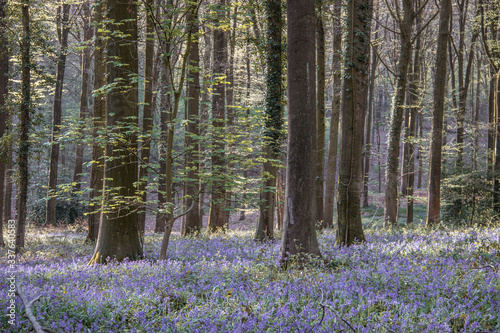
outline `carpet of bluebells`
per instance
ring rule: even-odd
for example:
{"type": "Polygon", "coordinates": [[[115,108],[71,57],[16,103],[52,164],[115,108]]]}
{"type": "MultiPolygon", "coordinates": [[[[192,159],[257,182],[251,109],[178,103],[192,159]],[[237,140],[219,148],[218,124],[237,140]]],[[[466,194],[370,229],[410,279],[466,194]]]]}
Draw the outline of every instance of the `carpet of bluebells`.
{"type": "MultiPolygon", "coordinates": [[[[432,231],[415,227],[390,231],[375,228],[366,230],[367,243],[347,248],[333,248],[335,236],[331,230],[318,236],[323,258],[302,269],[281,270],[276,263],[280,242],[254,243],[251,232],[231,232],[221,235],[185,239],[174,235],[170,245],[167,262],[157,262],[161,236],[148,233],[145,244],[146,259],[139,261],[86,267],[93,249],[91,245],[83,245],[85,234],[69,230],[54,232],[29,230],[27,252],[17,261],[18,276],[29,300],[40,297],[32,308],[41,325],[55,332],[448,332],[500,332],[500,228],[441,229],[432,231]]],[[[5,312],[0,319],[0,332],[28,332],[33,328],[24,315],[24,307],[17,297],[17,325],[8,325],[6,314],[8,283],[6,269],[0,268],[0,309],[5,312]]],[[[5,267],[6,252],[2,249],[0,265],[5,267]]]]}

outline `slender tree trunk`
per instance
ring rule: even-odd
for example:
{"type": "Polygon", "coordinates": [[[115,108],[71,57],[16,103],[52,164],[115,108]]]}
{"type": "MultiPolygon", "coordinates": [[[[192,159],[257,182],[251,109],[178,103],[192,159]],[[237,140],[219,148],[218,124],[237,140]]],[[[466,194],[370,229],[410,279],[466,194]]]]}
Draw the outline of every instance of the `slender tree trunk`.
{"type": "Polygon", "coordinates": [[[451,0],[441,0],[440,7],[439,33],[437,43],[434,89],[434,96],[433,101],[434,107],[432,123],[430,150],[430,161],[429,176],[428,195],[427,218],[426,225],[430,227],[440,223],[440,194],[441,172],[441,156],[443,131],[444,103],[446,80],[447,45],[449,38],[449,25],[452,8],[451,0]]]}
{"type": "Polygon", "coordinates": [[[474,133],[473,156],[473,170],[477,171],[478,165],[478,161],[479,139],[479,121],[480,99],[480,92],[481,74],[482,58],[478,56],[477,67],[476,89],[475,100],[475,106],[473,123],[474,129],[474,133]]]}
{"type": "Polygon", "coordinates": [[[198,136],[200,132],[199,130],[200,114],[199,106],[200,90],[200,64],[198,26],[198,21],[197,12],[192,14],[187,20],[197,22],[193,26],[192,36],[193,40],[191,46],[189,57],[190,68],[188,69],[187,98],[188,96],[187,109],[187,131],[185,141],[186,151],[187,184],[185,185],[186,209],[190,209],[186,215],[182,230],[182,236],[197,235],[201,230],[199,208],[199,186],[200,180],[199,178],[200,166],[198,161],[200,158],[199,152],[200,148],[198,136]]]}
{"type": "Polygon", "coordinates": [[[263,153],[265,161],[263,164],[262,181],[262,186],[260,192],[259,218],[255,238],[257,240],[273,239],[274,235],[273,229],[274,225],[274,217],[276,194],[277,161],[281,152],[283,121],[283,114],[282,101],[283,97],[282,84],[283,80],[282,67],[282,25],[283,25],[281,4],[281,0],[266,0],[267,29],[266,62],[267,69],[266,82],[266,93],[265,108],[266,118],[264,132],[264,138],[263,153]]]}
{"type": "MultiPolygon", "coordinates": [[[[371,67],[369,88],[368,105],[368,109],[365,134],[364,164],[363,193],[363,207],[368,207],[369,203],[369,177],[370,169],[371,147],[371,138],[373,111],[374,98],[375,80],[376,73],[378,65],[378,58],[374,55],[376,48],[374,45],[374,50],[372,53],[372,60],[371,67]]],[[[375,40],[379,39],[378,38],[378,23],[375,29],[375,40]]]]}
{"type": "Polygon", "coordinates": [[[342,5],[341,0],[335,0],[334,5],[334,13],[336,13],[333,22],[333,53],[332,60],[333,84],[332,109],[330,123],[330,129],[328,155],[327,162],[325,191],[324,218],[324,223],[328,228],[333,228],[334,203],[337,178],[338,140],[339,136],[340,103],[342,86],[341,73],[341,56],[342,30],[341,17],[342,5]]]}
{"type": "Polygon", "coordinates": [[[213,86],[212,109],[213,126],[214,130],[213,138],[214,142],[214,149],[212,153],[212,171],[213,183],[211,191],[211,197],[209,218],[208,225],[208,232],[215,232],[222,231],[226,226],[224,222],[226,190],[224,182],[225,164],[224,160],[225,154],[224,134],[226,114],[225,106],[226,94],[226,88],[224,83],[219,81],[226,75],[227,59],[227,42],[226,33],[224,29],[220,27],[225,17],[225,8],[226,4],[225,0],[221,0],[217,3],[218,19],[217,27],[213,31],[214,44],[213,48],[214,70],[214,78],[215,82],[213,86]]]}
{"type": "Polygon", "coordinates": [[[375,125],[376,129],[377,147],[377,152],[378,174],[378,193],[382,193],[382,163],[381,158],[382,160],[381,145],[380,123],[381,121],[381,110],[383,103],[383,92],[379,90],[378,105],[376,113],[376,117],[377,119],[375,125]]]}
{"type": "Polygon", "coordinates": [[[496,74],[495,79],[496,83],[494,96],[495,100],[495,143],[493,165],[493,207],[496,215],[498,216],[500,213],[500,71],[496,74]]]}
{"type": "Polygon", "coordinates": [[[117,82],[121,85],[120,89],[113,89],[107,93],[106,108],[106,124],[109,138],[105,148],[104,189],[103,206],[98,237],[94,253],[89,264],[105,264],[109,258],[120,261],[126,258],[133,260],[142,257],[143,253],[139,235],[137,214],[138,206],[132,203],[136,200],[136,185],[138,180],[137,133],[131,133],[130,129],[138,126],[138,88],[136,80],[138,73],[137,26],[137,5],[133,2],[122,2],[118,0],[107,0],[107,10],[109,21],[107,29],[114,33],[107,43],[106,51],[109,58],[115,60],[107,64],[107,83],[112,84],[117,82]],[[115,63],[119,58],[119,66],[115,63]]]}
{"type": "Polygon", "coordinates": [[[28,162],[30,144],[29,141],[29,131],[31,126],[30,115],[31,108],[30,61],[30,44],[31,40],[30,23],[30,9],[29,0],[23,0],[21,3],[22,27],[21,56],[21,92],[22,100],[20,110],[20,129],[19,148],[18,163],[19,175],[18,179],[19,184],[17,193],[18,197],[17,199],[16,220],[17,224],[16,233],[16,252],[19,252],[25,246],[25,232],[26,208],[28,193],[28,183],[29,179],[28,162]]]}
{"type": "MultiPolygon", "coordinates": [[[[89,113],[89,108],[88,104],[89,92],[90,69],[91,61],[90,46],[88,44],[92,38],[92,28],[89,23],[90,15],[90,2],[87,0],[82,4],[83,18],[83,40],[86,45],[84,47],[82,51],[81,62],[81,84],[80,101],[79,118],[80,122],[84,122],[89,113]]],[[[83,171],[83,164],[84,144],[79,142],[76,144],[75,163],[73,175],[73,194],[80,191],[81,187],[81,175],[83,171]]],[[[83,137],[84,131],[81,124],[79,128],[83,137]]]]}
{"type": "Polygon", "coordinates": [[[287,29],[288,95],[288,142],[285,205],[284,229],[282,235],[280,254],[281,263],[286,267],[289,260],[296,256],[299,261],[307,260],[307,255],[321,256],[315,229],[315,187],[317,148],[316,113],[315,43],[315,0],[287,0],[287,29]]]}
{"type": "Polygon", "coordinates": [[[401,132],[407,84],[407,76],[409,64],[411,60],[411,52],[412,48],[411,35],[414,19],[413,0],[403,0],[403,6],[404,14],[403,21],[399,22],[400,30],[401,42],[400,53],[397,67],[396,78],[396,84],[390,122],[390,129],[388,143],[388,153],[386,170],[385,199],[384,226],[386,227],[390,225],[397,226],[398,220],[398,179],[401,132]]]}
{"type": "MultiPolygon", "coordinates": [[[[413,216],[414,200],[413,196],[414,192],[415,174],[415,144],[417,108],[420,103],[420,95],[419,91],[420,83],[420,41],[420,37],[417,37],[414,53],[413,65],[413,69],[411,77],[411,81],[409,87],[408,101],[409,109],[409,120],[407,130],[405,133],[406,142],[405,143],[404,149],[407,160],[407,166],[406,170],[407,176],[407,187],[404,193],[406,197],[407,201],[406,221],[408,225],[413,222],[413,216]]],[[[417,17],[417,31],[420,31],[420,21],[417,17]]]]}
{"type": "MultiPolygon", "coordinates": [[[[248,120],[250,113],[250,106],[249,108],[250,100],[251,76],[250,62],[250,58],[249,51],[247,43],[246,50],[245,63],[247,80],[246,81],[246,93],[245,104],[247,119],[248,120]]],[[[243,203],[241,212],[239,220],[242,221],[246,219],[245,212],[247,205],[246,200],[247,184],[245,183],[243,187],[243,194],[242,199],[243,203]]],[[[249,171],[246,167],[243,172],[243,178],[248,180],[249,171]]],[[[247,127],[245,129],[248,133],[248,125],[244,125],[247,127]]]]}
{"type": "Polygon", "coordinates": [[[142,206],[138,214],[138,225],[140,234],[142,239],[145,232],[147,205],[147,193],[148,175],[150,160],[150,154],[151,140],[153,125],[153,117],[152,113],[153,107],[153,90],[154,80],[153,82],[154,50],[155,45],[154,38],[154,25],[152,16],[153,14],[154,0],[148,0],[146,4],[146,25],[145,48],[144,83],[144,92],[142,126],[142,137],[140,151],[139,181],[138,190],[141,197],[142,206]]]}
{"type": "Polygon", "coordinates": [[[60,132],[62,111],[62,99],[63,87],[66,63],[66,55],[68,42],[69,24],[69,15],[70,5],[64,3],[58,10],[58,37],[60,45],[57,63],[55,93],[54,91],[53,114],[50,160],[48,188],[46,206],[46,216],[45,223],[55,225],[57,221],[56,210],[57,182],[59,158],[59,148],[58,137],[60,132]]]}
{"type": "Polygon", "coordinates": [[[316,170],[316,223],[318,227],[322,229],[327,227],[327,226],[324,220],[324,175],[325,153],[325,87],[326,81],[325,66],[326,68],[325,59],[326,46],[325,43],[325,28],[323,8],[323,1],[320,0],[315,2],[317,3],[316,32],[317,43],[316,47],[317,51],[317,103],[316,110],[317,144],[316,153],[317,151],[316,170]]]}
{"type": "MultiPolygon", "coordinates": [[[[88,232],[86,242],[96,242],[98,237],[100,221],[104,171],[104,150],[102,141],[100,138],[100,133],[104,127],[106,108],[106,95],[102,93],[94,93],[93,118],[92,135],[93,139],[92,148],[92,161],[90,175],[90,213],[88,219],[88,232]]],[[[94,8],[95,34],[94,65],[94,91],[97,91],[105,85],[106,63],[106,59],[104,49],[106,46],[106,40],[103,31],[106,31],[103,26],[105,19],[105,15],[106,2],[98,2],[94,8]]]]}
{"type": "Polygon", "coordinates": [[[346,5],[346,17],[350,18],[347,23],[344,55],[345,63],[350,64],[345,69],[342,94],[342,114],[341,129],[342,133],[339,175],[338,201],[337,206],[338,222],[335,246],[346,246],[365,241],[361,218],[361,193],[363,180],[362,169],[362,159],[365,113],[366,115],[368,87],[367,83],[370,58],[370,36],[372,12],[372,0],[353,0],[346,5]]]}
{"type": "Polygon", "coordinates": [[[8,161],[5,165],[5,170],[4,193],[3,216],[3,221],[5,222],[13,218],[12,213],[12,199],[13,181],[14,183],[13,174],[13,166],[12,159],[13,157],[12,146],[8,146],[8,161]]]}
{"type": "MultiPolygon", "coordinates": [[[[6,31],[6,11],[5,13],[6,0],[0,0],[0,45],[5,45],[0,51],[0,139],[4,136],[7,129],[7,125],[8,113],[5,107],[5,103],[8,91],[8,72],[9,60],[7,44],[7,40],[5,35],[6,31]]],[[[8,181],[6,175],[6,169],[7,165],[4,161],[0,159],[0,246],[5,247],[3,236],[3,227],[4,205],[5,181],[8,181]]]]}

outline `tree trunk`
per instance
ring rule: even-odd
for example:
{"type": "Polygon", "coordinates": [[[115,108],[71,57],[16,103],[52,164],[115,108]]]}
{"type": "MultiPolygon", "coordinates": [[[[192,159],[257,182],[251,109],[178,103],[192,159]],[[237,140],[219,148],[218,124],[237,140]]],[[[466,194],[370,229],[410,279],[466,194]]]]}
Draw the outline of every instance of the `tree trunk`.
{"type": "Polygon", "coordinates": [[[187,121],[188,119],[186,138],[185,137],[186,156],[187,182],[185,186],[185,195],[186,209],[190,209],[185,218],[185,222],[182,227],[182,236],[197,235],[201,231],[200,216],[198,207],[199,205],[199,186],[200,181],[199,177],[200,167],[199,162],[200,156],[199,152],[200,148],[198,137],[200,133],[199,129],[200,115],[199,109],[200,87],[200,64],[198,28],[198,20],[197,13],[191,12],[191,16],[187,20],[197,22],[193,27],[192,35],[193,40],[191,46],[189,57],[190,67],[188,70],[187,96],[188,100],[187,105],[187,121]]]}
{"type": "Polygon", "coordinates": [[[285,206],[284,229],[282,235],[280,254],[281,263],[286,267],[289,260],[297,259],[301,262],[306,259],[308,254],[320,257],[320,253],[315,228],[315,212],[316,142],[317,138],[316,123],[315,36],[315,0],[287,0],[287,51],[288,75],[288,143],[285,206]]]}
{"type": "Polygon", "coordinates": [[[362,185],[363,181],[362,168],[363,162],[362,158],[365,114],[366,114],[368,89],[367,85],[370,56],[370,35],[372,12],[372,0],[353,0],[346,6],[347,16],[351,18],[347,23],[344,55],[346,64],[352,64],[345,68],[342,95],[342,114],[341,129],[342,133],[339,175],[338,204],[338,224],[335,245],[340,246],[348,246],[358,242],[364,242],[365,238],[362,225],[360,206],[362,185]]]}
{"type": "Polygon", "coordinates": [[[19,152],[18,158],[19,182],[17,194],[18,196],[17,200],[16,219],[17,224],[16,233],[16,252],[19,252],[25,246],[25,232],[26,208],[28,193],[28,183],[29,177],[28,164],[29,150],[30,146],[29,139],[29,130],[31,126],[30,114],[31,108],[30,61],[30,44],[31,40],[30,25],[30,10],[29,0],[23,0],[21,3],[22,27],[23,30],[21,44],[21,92],[22,100],[20,110],[20,123],[19,152]]]}
{"type": "Polygon", "coordinates": [[[429,175],[428,196],[427,217],[426,226],[431,227],[440,223],[440,193],[441,171],[441,159],[444,112],[444,102],[446,82],[447,60],[447,46],[449,38],[449,25],[452,8],[451,4],[451,0],[441,0],[440,5],[441,9],[440,13],[439,28],[439,33],[437,43],[433,105],[434,104],[431,135],[430,152],[430,164],[429,175]]]}
{"type": "Polygon", "coordinates": [[[103,211],[101,215],[100,228],[95,250],[89,264],[104,264],[108,262],[108,258],[119,261],[128,258],[132,260],[140,258],[143,254],[139,236],[137,213],[138,207],[134,203],[136,199],[136,186],[138,179],[137,134],[129,129],[138,126],[138,91],[137,87],[138,63],[137,38],[137,5],[132,2],[128,3],[117,0],[107,0],[107,10],[109,22],[108,30],[115,32],[107,42],[106,50],[108,57],[115,60],[107,64],[107,84],[119,83],[121,89],[113,89],[107,93],[106,108],[106,123],[108,134],[108,138],[105,150],[104,186],[103,211]]]}
{"type": "Polygon", "coordinates": [[[411,58],[411,50],[412,48],[411,35],[414,19],[413,0],[403,0],[403,6],[404,14],[403,21],[399,21],[401,41],[400,52],[397,68],[396,77],[396,86],[394,96],[390,122],[390,129],[388,143],[388,153],[386,170],[385,199],[384,226],[387,227],[388,225],[397,226],[398,220],[398,179],[401,132],[407,84],[407,77],[408,69],[411,58]]]}
{"type": "Polygon", "coordinates": [[[52,225],[57,224],[56,207],[57,185],[59,154],[59,147],[58,138],[61,126],[62,106],[62,98],[64,78],[66,63],[66,55],[68,42],[69,26],[69,16],[70,4],[62,4],[62,18],[61,15],[61,7],[58,7],[58,15],[57,19],[58,23],[58,38],[60,46],[57,64],[55,93],[54,91],[53,114],[50,160],[49,175],[46,206],[46,216],[45,223],[52,225]]]}
{"type": "MultiPolygon", "coordinates": [[[[5,103],[8,90],[8,72],[9,60],[6,36],[5,37],[6,29],[6,11],[5,13],[6,0],[0,0],[0,45],[5,45],[0,51],[0,138],[2,138],[7,130],[7,118],[8,113],[5,107],[5,103]]],[[[0,159],[0,246],[5,247],[3,235],[4,198],[5,180],[7,180],[6,173],[6,164],[3,159],[0,159]]]]}
{"type": "Polygon", "coordinates": [[[340,104],[342,84],[341,77],[341,64],[342,30],[341,17],[342,5],[341,0],[334,0],[334,11],[337,15],[333,18],[333,53],[332,60],[333,84],[332,109],[330,123],[329,143],[326,174],[325,194],[324,213],[324,224],[329,228],[333,228],[333,221],[335,194],[337,179],[338,139],[339,135],[340,104]]]}
{"type": "Polygon", "coordinates": [[[104,33],[105,29],[104,25],[105,19],[105,2],[100,2],[94,7],[95,37],[94,62],[94,95],[92,136],[93,140],[92,147],[92,161],[90,175],[90,202],[88,222],[88,233],[86,238],[86,242],[96,242],[98,237],[101,212],[101,207],[104,171],[104,152],[102,140],[100,138],[100,133],[104,128],[106,108],[106,96],[103,92],[95,93],[105,85],[106,63],[106,56],[104,49],[106,46],[106,41],[104,33]]]}
{"type": "Polygon", "coordinates": [[[478,161],[479,139],[479,120],[480,100],[481,86],[480,88],[481,80],[481,74],[482,58],[478,56],[477,69],[476,87],[475,98],[475,103],[473,123],[474,129],[473,155],[473,170],[477,171],[478,165],[478,161]]]}
{"type": "MultiPolygon", "coordinates": [[[[407,165],[406,169],[407,186],[404,193],[407,200],[406,223],[409,224],[413,222],[413,214],[414,200],[413,196],[414,192],[415,174],[415,136],[417,109],[420,104],[420,95],[419,91],[420,83],[420,37],[417,37],[414,53],[413,65],[413,69],[411,77],[411,81],[409,87],[408,100],[409,110],[409,120],[405,135],[404,154],[407,165]]],[[[417,17],[417,31],[420,31],[420,21],[417,17]]]]}
{"type": "Polygon", "coordinates": [[[214,133],[213,136],[214,144],[214,148],[212,152],[212,182],[210,208],[208,227],[208,232],[214,232],[223,231],[225,227],[225,208],[226,191],[224,179],[225,169],[225,148],[224,139],[226,112],[225,113],[226,90],[225,84],[221,80],[226,75],[227,59],[227,41],[225,29],[221,28],[222,23],[225,19],[225,8],[226,4],[225,0],[220,0],[217,4],[218,17],[218,21],[213,31],[213,39],[214,78],[212,102],[212,113],[214,133]]]}
{"type": "MultiPolygon", "coordinates": [[[[82,4],[83,16],[82,15],[83,23],[83,41],[85,45],[82,51],[81,62],[81,85],[80,100],[79,119],[81,123],[83,123],[88,116],[89,110],[88,102],[89,90],[90,69],[91,61],[90,46],[88,44],[92,38],[92,29],[89,23],[90,13],[90,4],[88,0],[82,4]]],[[[73,195],[81,190],[81,175],[83,171],[83,164],[84,144],[80,142],[76,142],[75,163],[73,175],[73,195]]],[[[80,124],[78,129],[81,131],[80,135],[84,136],[83,124],[80,124]]]]}
{"type": "Polygon", "coordinates": [[[283,114],[282,101],[283,97],[282,84],[283,80],[282,67],[282,25],[283,25],[281,4],[281,0],[266,0],[267,29],[266,62],[267,69],[266,80],[265,119],[263,154],[265,161],[263,164],[262,181],[262,186],[260,190],[259,218],[255,238],[257,240],[273,239],[274,235],[274,217],[276,194],[277,163],[281,151],[283,123],[283,114]]]}
{"type": "MultiPolygon", "coordinates": [[[[374,99],[375,77],[377,69],[378,63],[378,57],[375,56],[376,46],[373,46],[371,69],[369,85],[368,108],[368,112],[366,120],[365,141],[364,148],[363,187],[363,207],[368,207],[369,203],[369,178],[370,168],[371,146],[371,135],[372,127],[373,109],[374,99]]],[[[378,23],[375,28],[375,40],[378,40],[378,23]]]]}
{"type": "Polygon", "coordinates": [[[141,197],[141,202],[142,206],[138,214],[138,225],[140,234],[142,239],[145,232],[147,205],[147,195],[148,173],[150,166],[150,155],[151,139],[153,127],[153,118],[152,114],[153,106],[153,87],[154,83],[153,78],[154,52],[155,43],[154,40],[154,24],[152,16],[152,12],[154,4],[154,0],[148,0],[146,4],[146,24],[144,78],[144,95],[142,125],[142,137],[140,151],[139,181],[138,190],[141,197]]]}
{"type": "Polygon", "coordinates": [[[325,67],[325,53],[326,49],[325,40],[325,29],[323,7],[323,0],[316,1],[317,5],[316,13],[317,13],[316,21],[317,55],[317,103],[316,110],[317,144],[316,153],[317,151],[316,170],[316,225],[322,229],[327,227],[327,226],[324,220],[324,183],[325,137],[325,86],[326,82],[325,67]]]}

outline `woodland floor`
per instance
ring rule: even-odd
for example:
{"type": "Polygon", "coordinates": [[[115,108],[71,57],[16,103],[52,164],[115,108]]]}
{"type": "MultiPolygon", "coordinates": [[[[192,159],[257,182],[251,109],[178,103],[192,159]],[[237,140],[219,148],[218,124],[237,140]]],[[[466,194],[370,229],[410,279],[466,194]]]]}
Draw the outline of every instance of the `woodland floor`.
{"type": "MultiPolygon", "coordinates": [[[[63,228],[27,229],[27,251],[17,260],[18,277],[29,300],[42,296],[33,306],[34,313],[43,326],[55,332],[477,332],[500,332],[500,227],[469,227],[459,228],[444,225],[438,229],[429,231],[422,227],[426,206],[419,202],[416,207],[415,224],[394,230],[385,230],[380,227],[383,208],[376,204],[365,209],[363,214],[367,243],[347,248],[334,248],[335,232],[329,230],[318,235],[323,258],[302,269],[281,270],[276,263],[279,251],[279,231],[275,241],[262,244],[252,240],[257,212],[247,212],[248,221],[238,222],[239,213],[231,222],[229,233],[188,239],[179,237],[178,226],[173,235],[165,262],[157,262],[161,236],[148,231],[145,241],[145,260],[86,267],[94,247],[82,243],[85,237],[84,225],[63,228]]],[[[24,306],[16,299],[16,326],[10,326],[4,313],[0,318],[0,332],[30,332],[31,326],[24,316],[24,306]]],[[[0,307],[7,315],[8,295],[7,270],[2,268],[0,272],[0,307]]],[[[4,248],[0,253],[0,266],[6,267],[6,252],[4,248]]]]}

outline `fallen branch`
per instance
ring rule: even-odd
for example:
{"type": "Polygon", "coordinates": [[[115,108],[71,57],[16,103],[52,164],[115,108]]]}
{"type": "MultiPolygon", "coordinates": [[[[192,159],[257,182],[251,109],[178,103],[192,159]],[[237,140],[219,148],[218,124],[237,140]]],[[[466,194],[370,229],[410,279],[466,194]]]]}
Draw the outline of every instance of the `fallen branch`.
{"type": "Polygon", "coordinates": [[[15,284],[16,288],[16,293],[20,298],[25,308],[25,312],[27,317],[31,323],[36,333],[39,333],[52,332],[51,330],[43,328],[37,320],[33,313],[32,309],[32,305],[37,301],[39,300],[41,296],[40,295],[34,298],[33,300],[29,301],[28,300],[26,296],[23,292],[20,285],[19,280],[16,278],[15,284]]]}

